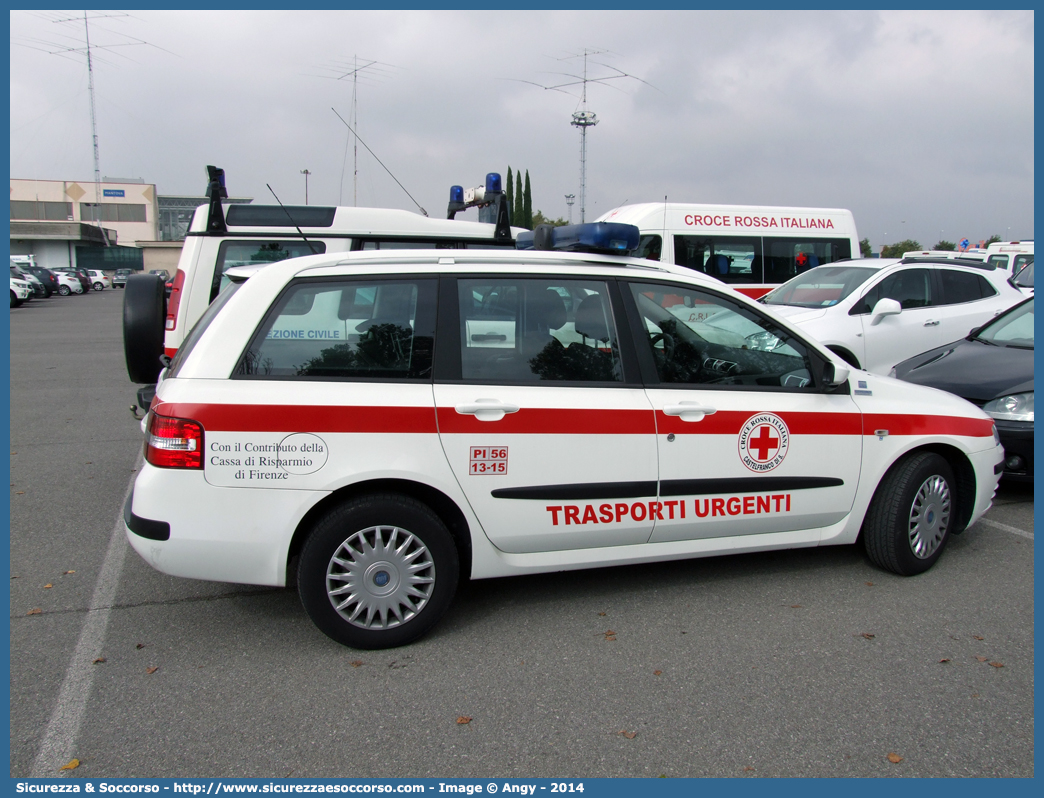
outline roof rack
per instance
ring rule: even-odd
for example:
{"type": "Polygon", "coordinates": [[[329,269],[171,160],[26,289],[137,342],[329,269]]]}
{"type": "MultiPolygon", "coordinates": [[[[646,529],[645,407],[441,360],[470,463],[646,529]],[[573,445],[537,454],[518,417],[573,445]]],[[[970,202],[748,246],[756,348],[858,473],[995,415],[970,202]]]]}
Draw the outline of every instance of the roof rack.
{"type": "Polygon", "coordinates": [[[952,258],[933,256],[928,257],[916,256],[911,257],[904,257],[899,261],[904,264],[911,263],[918,263],[948,265],[959,265],[979,269],[985,271],[996,271],[996,266],[977,259],[967,258],[952,258]]]}

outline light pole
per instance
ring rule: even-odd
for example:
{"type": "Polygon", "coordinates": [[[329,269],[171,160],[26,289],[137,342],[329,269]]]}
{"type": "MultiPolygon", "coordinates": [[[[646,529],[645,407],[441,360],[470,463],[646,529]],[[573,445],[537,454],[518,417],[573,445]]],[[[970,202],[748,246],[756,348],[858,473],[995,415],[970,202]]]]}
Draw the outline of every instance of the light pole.
{"type": "Polygon", "coordinates": [[[312,173],[307,169],[299,171],[305,176],[305,204],[308,205],[308,176],[312,173]]]}
{"type": "Polygon", "coordinates": [[[566,203],[569,209],[568,214],[569,224],[572,224],[572,207],[574,203],[575,198],[575,194],[566,194],[565,197],[566,203]]]}

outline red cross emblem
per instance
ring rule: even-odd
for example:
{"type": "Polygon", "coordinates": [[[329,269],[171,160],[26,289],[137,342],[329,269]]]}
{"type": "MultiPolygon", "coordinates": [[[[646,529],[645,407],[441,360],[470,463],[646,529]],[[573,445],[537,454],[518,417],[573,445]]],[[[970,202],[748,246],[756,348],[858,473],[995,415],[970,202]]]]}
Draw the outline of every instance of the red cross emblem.
{"type": "Polygon", "coordinates": [[[773,413],[760,413],[750,417],[740,430],[738,444],[740,459],[747,468],[756,473],[766,473],[773,470],[783,462],[789,449],[790,433],[784,420],[773,413]]]}
{"type": "Polygon", "coordinates": [[[773,436],[771,427],[767,425],[762,425],[758,431],[758,437],[753,437],[749,440],[747,445],[748,451],[755,451],[757,461],[767,461],[771,453],[779,448],[779,438],[773,436]]]}

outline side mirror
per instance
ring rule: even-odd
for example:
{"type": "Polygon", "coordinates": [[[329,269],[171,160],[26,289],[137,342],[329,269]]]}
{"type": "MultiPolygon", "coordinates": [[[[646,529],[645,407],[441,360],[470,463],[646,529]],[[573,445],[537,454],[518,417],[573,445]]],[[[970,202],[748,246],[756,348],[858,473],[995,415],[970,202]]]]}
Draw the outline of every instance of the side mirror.
{"type": "Polygon", "coordinates": [[[969,333],[966,337],[967,340],[971,340],[975,338],[982,330],[986,325],[981,325],[971,329],[969,333]]]}
{"type": "Polygon", "coordinates": [[[824,365],[823,372],[823,380],[826,386],[835,386],[843,384],[850,377],[850,368],[840,365],[828,360],[824,365]]]}
{"type": "Polygon", "coordinates": [[[902,306],[897,300],[889,298],[882,298],[877,303],[873,309],[872,313],[871,326],[876,326],[887,316],[900,314],[902,311],[902,306]]]}

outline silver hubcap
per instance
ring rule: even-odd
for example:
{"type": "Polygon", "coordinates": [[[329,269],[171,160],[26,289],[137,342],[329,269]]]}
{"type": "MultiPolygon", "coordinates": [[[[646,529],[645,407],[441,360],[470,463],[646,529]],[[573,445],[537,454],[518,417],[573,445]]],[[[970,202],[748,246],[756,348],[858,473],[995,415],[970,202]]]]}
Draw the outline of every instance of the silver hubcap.
{"type": "Polygon", "coordinates": [[[915,497],[910,510],[908,532],[910,546],[914,556],[925,560],[936,552],[944,539],[948,528],[951,510],[951,497],[949,487],[945,479],[938,475],[933,475],[923,482],[915,497]]]}
{"type": "Polygon", "coordinates": [[[435,581],[435,568],[430,553],[420,540],[406,530],[392,526],[374,526],[356,533],[342,543],[332,557],[327,568],[327,591],[331,603],[340,616],[353,625],[365,629],[387,629],[406,623],[418,614],[430,599],[435,581]]]}

